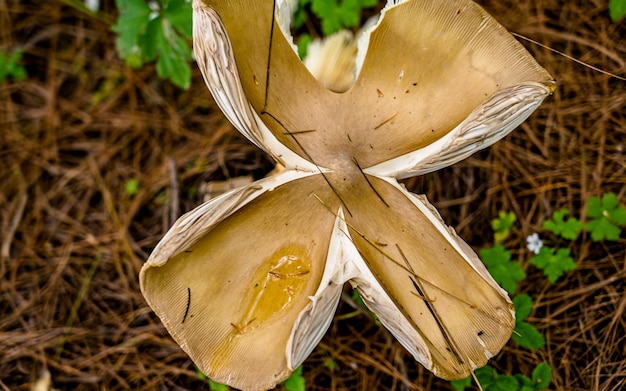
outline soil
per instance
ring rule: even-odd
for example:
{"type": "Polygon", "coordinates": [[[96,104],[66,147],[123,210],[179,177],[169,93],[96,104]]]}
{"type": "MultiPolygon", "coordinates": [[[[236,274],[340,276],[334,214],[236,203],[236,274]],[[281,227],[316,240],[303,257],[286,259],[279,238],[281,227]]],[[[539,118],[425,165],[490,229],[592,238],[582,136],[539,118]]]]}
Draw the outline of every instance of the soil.
{"type": "MultiPolygon", "coordinates": [[[[28,79],[0,83],[0,390],[28,390],[47,369],[57,390],[209,390],[188,357],[171,338],[139,293],[138,276],[140,267],[176,217],[202,202],[206,182],[247,175],[261,178],[273,168],[271,160],[233,129],[216,107],[194,63],[192,86],[186,91],[158,79],[153,65],[132,70],[117,55],[111,26],[117,14],[113,1],[102,1],[99,16],[88,15],[69,5],[72,1],[1,0],[0,5],[0,51],[21,48],[28,79]],[[136,179],[136,192],[126,186],[136,179]]],[[[491,364],[505,374],[521,373],[529,376],[537,363],[545,361],[555,370],[550,390],[626,390],[626,250],[624,233],[617,242],[592,242],[586,233],[573,242],[558,242],[569,247],[578,267],[552,284],[531,264],[525,237],[537,231],[553,243],[559,240],[541,230],[541,222],[561,207],[583,216],[588,198],[613,191],[623,203],[626,198],[626,82],[592,68],[626,76],[626,22],[611,22],[605,0],[574,1],[540,0],[484,0],[480,3],[510,30],[560,52],[520,40],[558,82],[558,89],[530,118],[504,140],[447,169],[406,181],[407,188],[427,195],[443,217],[475,250],[493,243],[490,222],[502,210],[514,212],[519,217],[506,244],[528,273],[519,290],[533,296],[535,306],[528,320],[546,337],[546,347],[532,352],[510,342],[491,364]],[[588,64],[583,66],[568,55],[588,64]]],[[[333,323],[320,344],[303,366],[308,390],[451,390],[451,386],[419,366],[389,333],[364,312],[354,316],[347,290],[333,323]]]]}

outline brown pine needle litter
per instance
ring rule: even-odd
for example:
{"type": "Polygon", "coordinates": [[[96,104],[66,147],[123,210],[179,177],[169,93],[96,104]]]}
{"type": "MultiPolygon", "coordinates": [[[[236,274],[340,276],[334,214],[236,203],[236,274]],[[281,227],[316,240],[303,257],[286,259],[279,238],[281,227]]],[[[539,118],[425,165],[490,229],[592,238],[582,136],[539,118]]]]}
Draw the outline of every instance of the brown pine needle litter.
{"type": "MultiPolygon", "coordinates": [[[[81,12],[59,1],[43,2],[0,0],[0,50],[21,48],[29,79],[0,85],[0,390],[28,390],[49,370],[52,387],[62,390],[209,390],[208,384],[200,379],[193,364],[172,339],[143,300],[138,285],[138,269],[177,215],[202,202],[205,183],[246,175],[261,177],[274,168],[261,151],[237,134],[214,105],[194,64],[192,87],[185,92],[159,81],[152,65],[133,71],[116,56],[113,34],[107,21],[81,12]]],[[[502,141],[450,168],[405,182],[412,191],[426,194],[461,237],[477,249],[491,243],[490,221],[502,210],[513,211],[519,218],[506,244],[526,266],[530,257],[524,242],[555,209],[566,208],[580,216],[589,197],[613,191],[623,203],[626,198],[626,82],[589,68],[527,41],[521,41],[558,81],[558,89],[527,122],[502,141]]],[[[491,362],[501,373],[530,375],[537,362],[546,361],[555,370],[551,390],[626,390],[626,242],[624,233],[619,241],[598,243],[580,239],[571,245],[577,267],[552,285],[530,264],[521,291],[531,295],[536,305],[527,321],[535,325],[547,340],[545,349],[530,351],[511,343],[491,362]]],[[[307,390],[451,390],[451,386],[423,369],[366,311],[356,313],[348,293],[340,304],[337,316],[321,343],[304,364],[307,390]]],[[[487,0],[479,2],[508,29],[617,76],[626,76],[626,22],[614,23],[608,17],[607,1],[487,0]]],[[[102,1],[104,14],[115,15],[114,1],[102,1]]]]}

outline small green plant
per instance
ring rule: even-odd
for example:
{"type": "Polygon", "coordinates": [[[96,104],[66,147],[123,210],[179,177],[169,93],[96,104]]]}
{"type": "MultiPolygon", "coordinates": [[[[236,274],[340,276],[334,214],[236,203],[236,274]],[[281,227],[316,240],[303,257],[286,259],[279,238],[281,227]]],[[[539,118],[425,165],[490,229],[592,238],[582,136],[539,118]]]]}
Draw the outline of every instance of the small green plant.
{"type": "Polygon", "coordinates": [[[546,247],[542,247],[537,255],[531,258],[530,263],[542,270],[550,282],[554,283],[567,271],[571,271],[575,269],[576,265],[570,254],[570,250],[566,248],[553,249],[546,247]]]}
{"type": "Polygon", "coordinates": [[[609,6],[609,11],[611,19],[615,22],[618,22],[626,17],[626,0],[609,0],[608,4],[609,6]]]}
{"type": "Polygon", "coordinates": [[[506,239],[510,235],[510,230],[513,226],[517,218],[514,212],[499,211],[499,217],[491,221],[491,226],[494,232],[494,239],[496,243],[500,243],[506,239]]]}
{"type": "Polygon", "coordinates": [[[360,15],[363,8],[372,7],[378,3],[378,0],[300,0],[305,3],[311,1],[311,10],[320,18],[321,22],[322,31],[324,35],[329,35],[334,33],[343,28],[348,28],[360,26],[361,19],[360,15]]]}
{"type": "Polygon", "coordinates": [[[188,41],[192,35],[192,17],[191,4],[189,0],[160,0],[147,2],[143,0],[116,0],[116,4],[120,12],[120,16],[112,30],[118,34],[116,45],[118,53],[131,67],[138,68],[146,63],[156,61],[156,68],[158,76],[163,79],[169,79],[176,85],[182,88],[188,88],[191,80],[191,69],[189,63],[192,58],[191,51],[188,41]]]}
{"type": "Polygon", "coordinates": [[[542,228],[547,230],[557,235],[569,240],[574,240],[582,229],[584,224],[574,217],[570,217],[565,221],[564,217],[569,214],[569,210],[564,208],[553,212],[552,219],[550,220],[545,220],[542,225],[542,228]]]}
{"type": "MultiPolygon", "coordinates": [[[[551,384],[552,370],[548,364],[542,362],[536,366],[532,373],[531,378],[521,374],[515,374],[514,376],[499,374],[495,368],[488,366],[476,370],[475,374],[484,391],[539,391],[547,388],[551,384]]],[[[454,389],[458,391],[464,391],[466,387],[471,386],[471,377],[465,379],[451,382],[454,389]]]]}
{"type": "Polygon", "coordinates": [[[139,180],[136,178],[132,178],[125,182],[125,191],[128,196],[132,196],[136,195],[139,189],[139,180]]]}
{"type": "Polygon", "coordinates": [[[292,20],[292,27],[298,48],[298,52],[301,58],[306,57],[306,49],[308,45],[313,39],[309,32],[301,32],[302,28],[310,17],[310,12],[320,20],[321,31],[323,36],[327,36],[337,32],[342,29],[359,27],[361,23],[361,14],[363,9],[374,7],[378,4],[379,0],[298,0],[297,7],[292,20]]]}
{"type": "Polygon", "coordinates": [[[295,370],[289,378],[285,380],[282,384],[287,391],[304,391],[306,386],[305,380],[302,374],[302,365],[295,370]]]}
{"type": "Polygon", "coordinates": [[[621,227],[626,226],[626,208],[619,206],[619,201],[614,193],[603,194],[601,201],[598,197],[590,197],[587,205],[586,214],[590,219],[587,223],[586,230],[590,232],[593,240],[598,241],[605,239],[614,241],[619,239],[621,232],[621,227]]]}
{"type": "Polygon", "coordinates": [[[513,333],[512,338],[517,344],[525,348],[532,349],[542,349],[545,345],[545,339],[535,327],[524,321],[531,313],[533,304],[532,299],[528,294],[522,293],[513,298],[513,302],[516,312],[515,314],[516,320],[515,332],[513,333]]]}
{"type": "Polygon", "coordinates": [[[502,244],[496,243],[493,247],[482,249],[479,251],[481,258],[492,276],[509,294],[516,294],[518,283],[526,277],[526,273],[521,268],[518,261],[511,261],[511,252],[507,250],[502,244]]]}
{"type": "MultiPolygon", "coordinates": [[[[306,383],[304,378],[302,375],[302,365],[293,372],[291,376],[282,383],[281,383],[287,391],[305,391],[306,387],[306,383]]],[[[199,379],[207,382],[211,391],[227,391],[231,389],[228,386],[214,381],[209,378],[196,366],[196,372],[199,379]]]]}
{"type": "MultiPolygon", "coordinates": [[[[587,203],[586,215],[588,219],[586,226],[575,216],[566,217],[571,214],[568,209],[560,209],[553,212],[551,219],[542,222],[542,228],[555,236],[559,242],[563,240],[575,241],[583,229],[590,233],[592,241],[618,240],[621,234],[621,227],[626,226],[626,209],[619,205],[619,201],[615,194],[607,193],[600,198],[591,196],[587,203]]],[[[492,277],[511,295],[517,294],[518,284],[527,276],[517,260],[511,260],[511,253],[500,243],[509,236],[516,218],[512,212],[500,212],[498,217],[491,222],[494,233],[494,246],[480,250],[480,254],[492,277]]],[[[551,381],[552,371],[548,363],[541,363],[534,369],[531,379],[521,374],[507,375],[500,374],[495,368],[488,366],[475,370],[475,376],[484,391],[534,391],[546,389],[551,381]]],[[[550,283],[556,282],[564,273],[576,269],[576,264],[572,258],[570,248],[556,246],[552,247],[545,246],[538,233],[534,233],[527,238],[527,248],[535,254],[529,262],[542,271],[550,283]]],[[[535,327],[525,320],[531,314],[533,306],[532,298],[527,293],[519,293],[512,299],[516,312],[516,326],[512,338],[520,347],[531,349],[542,349],[545,345],[545,338],[535,327]]],[[[472,385],[472,377],[450,383],[456,390],[461,391],[472,385]]]]}
{"type": "Polygon", "coordinates": [[[16,81],[24,79],[27,77],[27,73],[24,67],[20,63],[23,52],[20,50],[16,50],[10,53],[7,53],[0,51],[0,82],[4,82],[5,80],[10,79],[16,81]]]}

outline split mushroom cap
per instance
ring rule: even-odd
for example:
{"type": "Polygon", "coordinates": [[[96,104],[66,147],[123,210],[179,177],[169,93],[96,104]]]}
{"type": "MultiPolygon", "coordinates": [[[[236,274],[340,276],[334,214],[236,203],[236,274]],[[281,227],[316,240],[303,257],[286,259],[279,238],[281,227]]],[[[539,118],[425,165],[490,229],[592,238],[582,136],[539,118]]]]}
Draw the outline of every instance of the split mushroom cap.
{"type": "Polygon", "coordinates": [[[525,119],[554,90],[554,81],[514,39],[480,7],[468,0],[390,1],[377,24],[361,38],[354,84],[341,93],[327,88],[307,70],[280,28],[285,25],[285,1],[255,0],[194,0],[194,50],[204,78],[217,103],[238,130],[287,168],[284,172],[232,191],[197,208],[180,218],[159,244],[141,270],[141,291],[170,333],[204,373],[215,380],[242,389],[268,389],[285,379],[313,350],[331,322],[344,282],[350,282],[361,294],[365,303],[413,356],[436,375],[448,379],[462,379],[484,364],[506,344],[514,327],[514,309],[505,291],[498,286],[471,248],[443,223],[435,208],[423,197],[407,192],[396,179],[424,173],[452,164],[500,139],[525,119]]]}

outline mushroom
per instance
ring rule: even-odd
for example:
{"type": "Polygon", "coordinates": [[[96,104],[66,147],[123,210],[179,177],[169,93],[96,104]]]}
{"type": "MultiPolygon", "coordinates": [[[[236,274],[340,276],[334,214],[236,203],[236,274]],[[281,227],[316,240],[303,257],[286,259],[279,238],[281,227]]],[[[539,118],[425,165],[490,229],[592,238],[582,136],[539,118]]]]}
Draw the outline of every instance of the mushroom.
{"type": "Polygon", "coordinates": [[[181,217],[159,243],[140,272],[142,294],[175,340],[206,375],[219,382],[243,389],[269,389],[289,376],[314,349],[331,322],[345,281],[357,289],[368,307],[416,360],[441,378],[458,379],[468,376],[502,348],[514,330],[514,308],[506,292],[498,286],[471,248],[448,227],[425,197],[408,192],[396,179],[427,173],[454,163],[500,139],[522,122],[556,88],[553,79],[500,24],[470,0],[389,1],[378,21],[360,37],[353,84],[340,93],[327,88],[306,69],[287,37],[288,16],[285,0],[194,0],[194,52],[206,83],[222,111],[239,131],[286,168],[283,172],[229,192],[202,205],[181,217]]]}

